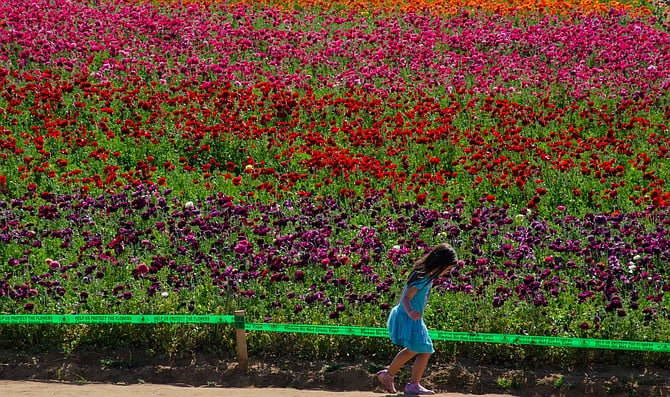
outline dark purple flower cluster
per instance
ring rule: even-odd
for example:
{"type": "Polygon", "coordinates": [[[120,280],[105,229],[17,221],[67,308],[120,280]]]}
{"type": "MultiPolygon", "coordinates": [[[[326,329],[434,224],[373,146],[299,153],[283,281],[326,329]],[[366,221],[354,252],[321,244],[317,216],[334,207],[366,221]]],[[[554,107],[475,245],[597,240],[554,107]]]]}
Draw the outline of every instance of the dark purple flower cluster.
{"type": "Polygon", "coordinates": [[[425,208],[414,202],[399,203],[385,196],[345,199],[303,197],[274,203],[244,202],[218,192],[198,202],[185,202],[154,185],[141,185],[113,194],[90,197],[78,194],[43,197],[28,194],[10,202],[0,202],[3,218],[0,228],[4,258],[0,297],[5,297],[3,311],[41,310],[52,302],[72,303],[80,310],[90,310],[92,299],[116,307],[138,300],[146,302],[176,293],[182,302],[199,291],[212,290],[216,299],[234,301],[241,307],[256,301],[258,316],[269,317],[276,313],[295,314],[310,308],[336,318],[352,310],[388,311],[414,259],[437,241],[450,241],[457,249],[462,262],[451,275],[437,281],[437,293],[447,297],[459,295],[489,298],[493,309],[524,301],[540,308],[564,303],[590,306],[603,315],[611,313],[621,316],[640,308],[646,324],[666,314],[664,296],[670,289],[670,279],[665,265],[670,262],[669,212],[652,208],[640,213],[590,214],[578,218],[561,212],[552,219],[542,219],[536,214],[515,214],[508,207],[483,204],[468,213],[460,201],[439,210],[425,208]]]}

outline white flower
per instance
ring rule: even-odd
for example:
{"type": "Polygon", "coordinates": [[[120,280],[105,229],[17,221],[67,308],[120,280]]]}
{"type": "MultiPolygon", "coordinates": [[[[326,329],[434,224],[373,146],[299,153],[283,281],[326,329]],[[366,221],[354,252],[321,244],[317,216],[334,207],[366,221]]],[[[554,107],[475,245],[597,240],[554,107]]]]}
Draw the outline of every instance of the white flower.
{"type": "Polygon", "coordinates": [[[163,296],[164,298],[169,296],[169,293],[167,291],[163,291],[161,294],[162,298],[163,296]]]}
{"type": "Polygon", "coordinates": [[[518,223],[520,223],[524,221],[525,220],[525,216],[522,214],[517,214],[515,217],[515,221],[518,223]]]}
{"type": "Polygon", "coordinates": [[[185,203],[184,207],[188,209],[190,209],[194,208],[194,203],[191,201],[189,201],[185,203]]]}

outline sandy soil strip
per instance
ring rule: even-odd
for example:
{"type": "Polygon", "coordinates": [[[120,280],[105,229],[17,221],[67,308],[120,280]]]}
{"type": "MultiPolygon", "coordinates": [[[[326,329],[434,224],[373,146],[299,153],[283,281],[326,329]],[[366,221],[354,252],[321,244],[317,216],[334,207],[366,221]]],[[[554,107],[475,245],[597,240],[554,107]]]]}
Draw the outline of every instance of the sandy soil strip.
{"type": "MultiPolygon", "coordinates": [[[[328,396],[343,397],[387,397],[384,393],[367,392],[363,391],[345,392],[337,392],[273,388],[232,388],[198,387],[171,385],[141,384],[137,385],[87,384],[73,384],[54,382],[12,381],[0,381],[0,396],[7,397],[140,397],[144,396],[159,397],[273,397],[324,397],[328,396]]],[[[442,397],[453,397],[476,396],[472,394],[442,393],[435,396],[442,397]]],[[[509,395],[493,394],[478,394],[477,397],[505,397],[509,395]]]]}

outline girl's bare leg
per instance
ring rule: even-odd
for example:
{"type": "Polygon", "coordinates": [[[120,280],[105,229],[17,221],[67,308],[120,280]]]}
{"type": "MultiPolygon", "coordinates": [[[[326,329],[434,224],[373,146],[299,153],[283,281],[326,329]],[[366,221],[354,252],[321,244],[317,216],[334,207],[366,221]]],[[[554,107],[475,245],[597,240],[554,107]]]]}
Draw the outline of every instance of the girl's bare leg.
{"type": "MultiPolygon", "coordinates": [[[[388,370],[389,375],[395,376],[402,366],[405,364],[415,356],[418,354],[413,352],[406,348],[402,349],[394,358],[391,364],[389,365],[388,370]]],[[[427,359],[426,362],[427,365],[427,359]]]]}
{"type": "Polygon", "coordinates": [[[413,366],[410,381],[410,383],[419,383],[427,366],[431,353],[421,353],[417,355],[417,356],[413,366]]]}

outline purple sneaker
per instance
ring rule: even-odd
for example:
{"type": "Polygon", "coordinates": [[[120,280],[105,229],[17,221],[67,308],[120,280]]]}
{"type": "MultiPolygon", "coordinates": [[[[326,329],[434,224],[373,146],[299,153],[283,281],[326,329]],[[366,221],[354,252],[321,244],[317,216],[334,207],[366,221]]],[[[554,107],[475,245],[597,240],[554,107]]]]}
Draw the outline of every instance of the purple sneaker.
{"type": "Polygon", "coordinates": [[[393,394],[397,393],[397,392],[394,386],[394,377],[389,374],[387,369],[385,369],[378,372],[377,373],[377,377],[379,381],[384,387],[388,393],[392,393],[393,394]]]}
{"type": "Polygon", "coordinates": [[[435,395],[434,391],[425,388],[419,384],[417,383],[409,383],[405,386],[404,390],[406,394],[417,395],[435,395]]]}

